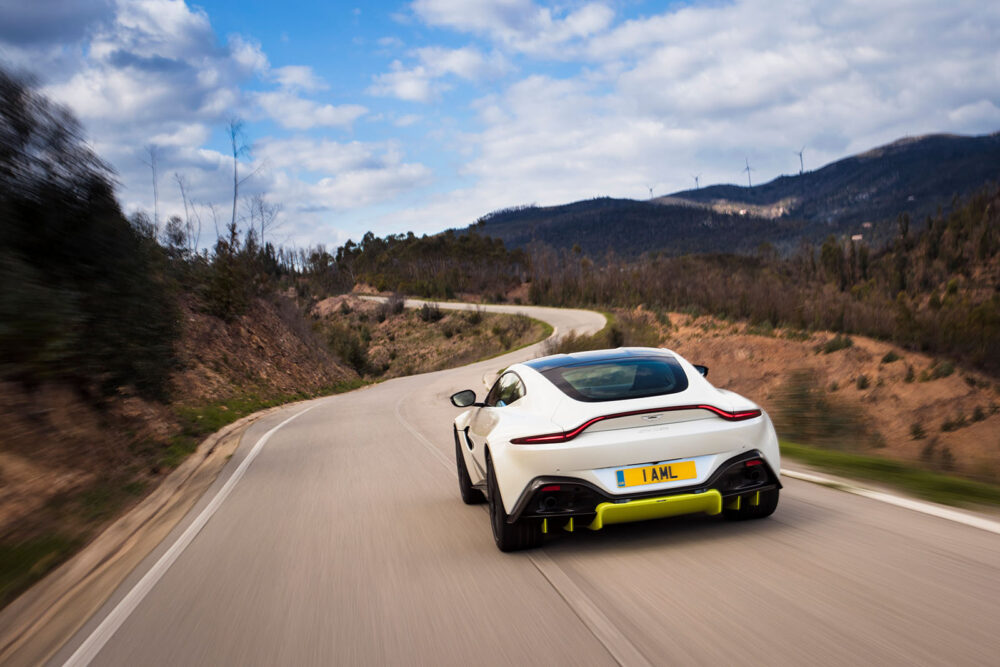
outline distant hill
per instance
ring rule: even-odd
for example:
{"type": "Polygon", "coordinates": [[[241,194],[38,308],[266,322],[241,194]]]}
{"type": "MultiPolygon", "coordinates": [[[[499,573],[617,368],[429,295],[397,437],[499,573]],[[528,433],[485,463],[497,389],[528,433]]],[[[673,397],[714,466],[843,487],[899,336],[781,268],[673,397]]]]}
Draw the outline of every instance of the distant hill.
{"type": "Polygon", "coordinates": [[[708,206],[691,203],[663,203],[622,199],[599,198],[555,207],[530,207],[500,211],[489,215],[472,228],[483,234],[501,239],[510,247],[522,247],[536,242],[558,248],[578,245],[587,255],[603,257],[609,250],[626,257],[661,250],[673,254],[708,252],[750,252],[765,241],[781,247],[794,247],[806,231],[806,223],[791,219],[774,219],[746,214],[718,212],[708,206]]]}
{"type": "Polygon", "coordinates": [[[802,240],[820,242],[829,235],[861,234],[873,245],[880,245],[892,236],[895,218],[902,212],[910,213],[914,228],[919,228],[924,218],[950,206],[955,197],[965,197],[988,184],[1000,182],[1000,133],[982,136],[931,135],[904,139],[796,176],[784,176],[751,188],[733,185],[715,185],[645,201],[602,198],[553,207],[525,207],[494,212],[481,219],[474,228],[516,247],[541,242],[557,248],[578,245],[590,255],[603,255],[610,250],[626,257],[654,249],[674,254],[694,252],[750,252],[766,241],[785,253],[794,249],[802,240]]]}

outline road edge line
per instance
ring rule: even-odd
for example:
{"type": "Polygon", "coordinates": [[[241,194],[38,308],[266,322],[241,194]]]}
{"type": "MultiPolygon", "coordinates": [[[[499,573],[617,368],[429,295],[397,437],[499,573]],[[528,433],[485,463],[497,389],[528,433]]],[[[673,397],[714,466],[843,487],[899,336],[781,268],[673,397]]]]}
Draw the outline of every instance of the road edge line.
{"type": "Polygon", "coordinates": [[[288,423],[315,408],[319,404],[314,404],[287,418],[262,436],[222,487],[198,516],[174,543],[119,602],[65,662],[63,667],[84,667],[92,661],[116,632],[213,516],[235,487],[271,436],[288,423]]]}
{"type": "Polygon", "coordinates": [[[861,487],[842,480],[806,472],[782,469],[780,474],[798,480],[830,487],[870,499],[972,527],[996,534],[1000,534],[1000,522],[995,521],[940,505],[861,487]]]}

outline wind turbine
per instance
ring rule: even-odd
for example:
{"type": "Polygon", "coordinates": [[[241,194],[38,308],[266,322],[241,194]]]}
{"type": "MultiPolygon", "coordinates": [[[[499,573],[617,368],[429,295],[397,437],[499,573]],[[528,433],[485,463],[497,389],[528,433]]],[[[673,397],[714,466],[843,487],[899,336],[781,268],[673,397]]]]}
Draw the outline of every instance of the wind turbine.
{"type": "Polygon", "coordinates": [[[650,199],[654,198],[653,197],[653,192],[654,186],[652,185],[648,186],[648,187],[650,199]]]}
{"type": "Polygon", "coordinates": [[[694,179],[696,185],[696,189],[700,189],[699,181],[700,177],[701,174],[696,175],[692,174],[692,178],[694,179]]]}
{"type": "Polygon", "coordinates": [[[801,150],[793,153],[798,155],[800,159],[800,175],[804,174],[804,169],[803,154],[805,146],[803,146],[801,150]]]}
{"type": "Polygon", "coordinates": [[[745,158],[746,162],[746,166],[744,170],[748,176],[748,187],[752,189],[751,174],[752,169],[749,164],[748,158],[745,158]]]}

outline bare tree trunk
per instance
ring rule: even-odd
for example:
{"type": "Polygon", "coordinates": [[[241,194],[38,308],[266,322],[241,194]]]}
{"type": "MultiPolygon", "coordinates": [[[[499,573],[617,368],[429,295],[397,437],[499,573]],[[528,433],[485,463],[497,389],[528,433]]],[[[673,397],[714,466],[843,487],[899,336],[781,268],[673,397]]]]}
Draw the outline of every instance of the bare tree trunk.
{"type": "Polygon", "coordinates": [[[228,129],[231,140],[232,153],[233,157],[233,178],[234,188],[231,224],[235,226],[238,195],[238,189],[239,185],[238,174],[238,156],[242,149],[238,144],[242,130],[242,121],[237,117],[230,118],[228,129]]]}
{"type": "Polygon", "coordinates": [[[183,176],[179,173],[175,172],[174,176],[180,190],[185,211],[185,228],[186,232],[188,249],[195,253],[200,242],[201,226],[201,217],[192,201],[189,207],[189,201],[186,195],[186,183],[183,176]],[[193,216],[197,224],[197,232],[191,220],[193,216]]]}
{"type": "Polygon", "coordinates": [[[154,238],[158,236],[159,229],[158,224],[158,198],[157,167],[158,149],[155,144],[148,144],[145,149],[148,156],[148,161],[143,160],[144,163],[151,167],[154,202],[154,216],[153,220],[154,230],[154,238]]]}

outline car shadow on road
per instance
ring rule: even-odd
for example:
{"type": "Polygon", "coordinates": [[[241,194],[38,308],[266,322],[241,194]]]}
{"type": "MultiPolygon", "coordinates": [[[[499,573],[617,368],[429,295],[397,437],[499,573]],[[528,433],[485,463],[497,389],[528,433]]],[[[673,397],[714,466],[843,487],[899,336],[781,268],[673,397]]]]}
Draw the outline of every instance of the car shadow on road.
{"type": "Polygon", "coordinates": [[[597,553],[629,550],[682,548],[701,543],[717,543],[723,547],[728,542],[744,542],[749,538],[761,538],[772,539],[790,531],[798,531],[805,524],[814,529],[820,524],[836,518],[820,506],[788,503],[780,508],[770,517],[761,520],[731,521],[720,516],[688,515],[655,520],[606,526],[597,532],[579,528],[570,534],[558,528],[545,538],[544,547],[548,553],[579,552],[597,553]]]}

